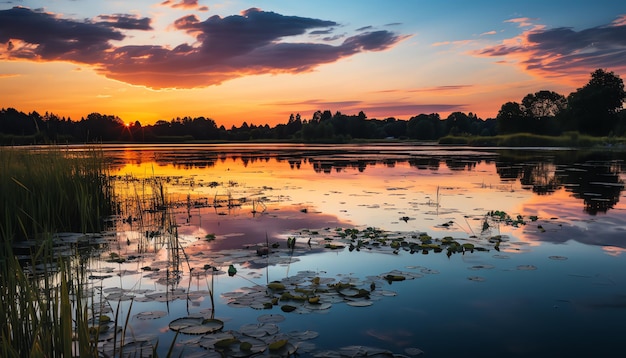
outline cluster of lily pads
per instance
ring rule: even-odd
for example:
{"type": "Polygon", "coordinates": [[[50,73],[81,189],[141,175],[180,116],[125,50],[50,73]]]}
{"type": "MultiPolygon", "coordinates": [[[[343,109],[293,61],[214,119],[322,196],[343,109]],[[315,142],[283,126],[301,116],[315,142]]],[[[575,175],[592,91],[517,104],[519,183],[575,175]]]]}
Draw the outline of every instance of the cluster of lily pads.
{"type": "MultiPolygon", "coordinates": [[[[422,266],[412,266],[402,270],[394,270],[363,278],[346,275],[325,278],[323,271],[302,271],[294,275],[262,285],[258,284],[222,294],[230,307],[250,308],[271,313],[260,316],[257,323],[242,326],[239,330],[224,330],[224,322],[212,316],[202,315],[177,318],[169,323],[169,328],[181,335],[195,337],[184,342],[190,346],[204,348],[207,355],[240,357],[256,355],[283,356],[306,353],[321,357],[342,355],[359,356],[373,355],[394,356],[391,352],[368,347],[344,347],[338,351],[318,352],[311,341],[319,334],[313,331],[282,333],[276,324],[284,318],[283,314],[308,314],[326,311],[339,304],[355,307],[367,307],[386,297],[395,296],[396,292],[388,289],[389,283],[414,279],[439,272],[422,266]]],[[[327,228],[314,231],[306,229],[290,233],[285,242],[246,245],[241,249],[216,252],[198,251],[190,256],[190,264],[211,262],[197,267],[189,267],[189,276],[238,275],[235,265],[255,266],[288,264],[298,261],[297,255],[313,250],[375,251],[379,253],[397,255],[404,253],[413,254],[445,253],[449,256],[477,252],[500,251],[500,245],[508,241],[508,237],[500,235],[463,238],[444,237],[434,238],[426,233],[391,232],[369,227],[364,229],[352,228],[327,228]]],[[[178,299],[194,301],[202,296],[212,295],[212,291],[202,290],[194,292],[173,288],[165,292],[132,289],[108,288],[101,291],[107,300],[160,301],[170,301],[178,299]]],[[[93,333],[98,335],[105,352],[113,353],[120,344],[110,340],[122,330],[101,315],[94,326],[93,333]]],[[[140,356],[152,351],[155,337],[128,341],[121,347],[140,356]]],[[[164,262],[154,262],[130,273],[141,272],[142,276],[160,281],[166,276],[173,278],[159,268],[169,266],[164,262]]],[[[134,256],[122,256],[114,253],[107,256],[105,261],[123,266],[148,257],[134,256]]],[[[99,268],[104,272],[92,272],[90,279],[105,279],[111,277],[112,268],[99,268]]],[[[145,312],[135,315],[135,319],[152,319],[162,317],[166,312],[145,312]]],[[[508,220],[496,212],[488,214],[492,220],[508,220]]],[[[418,348],[411,348],[407,355],[418,355],[422,353],[418,348]]],[[[470,276],[468,280],[483,281],[480,276],[470,276]]],[[[531,270],[535,268],[528,265],[517,270],[531,270]]],[[[185,273],[174,271],[176,278],[185,273]]],[[[471,269],[488,269],[482,266],[471,269]]]]}
{"type": "MultiPolygon", "coordinates": [[[[249,357],[253,356],[276,357],[287,357],[303,355],[318,357],[367,357],[371,356],[390,357],[399,356],[389,351],[375,347],[359,346],[348,346],[342,347],[337,350],[318,350],[312,340],[319,336],[318,332],[310,330],[302,331],[281,332],[279,323],[285,320],[285,316],[281,314],[265,314],[257,317],[257,323],[244,324],[237,330],[224,330],[224,322],[220,320],[198,316],[183,317],[170,322],[169,328],[178,334],[198,336],[183,341],[183,345],[193,348],[200,347],[205,350],[186,353],[185,357],[249,357]]],[[[423,353],[419,348],[411,347],[405,349],[405,353],[409,356],[417,356],[423,353]]]]}
{"type": "Polygon", "coordinates": [[[387,296],[395,296],[396,292],[384,289],[384,282],[401,281],[423,277],[423,273],[432,273],[425,268],[419,267],[423,272],[413,272],[395,270],[375,276],[369,276],[363,280],[350,276],[345,276],[340,279],[320,276],[318,272],[312,271],[302,271],[295,275],[271,282],[266,285],[258,285],[251,287],[246,287],[234,292],[226,292],[223,296],[231,307],[249,307],[260,310],[279,307],[282,312],[304,314],[328,310],[335,304],[343,303],[355,307],[364,307],[372,305],[375,301],[387,296]]]}
{"type": "MultiPolygon", "coordinates": [[[[442,238],[435,238],[425,233],[394,233],[381,230],[376,228],[369,227],[362,230],[353,228],[345,229],[337,228],[334,236],[327,236],[323,238],[325,248],[334,250],[338,249],[342,249],[347,246],[349,251],[374,250],[399,254],[400,251],[406,251],[411,254],[418,253],[427,254],[431,252],[436,253],[446,251],[447,256],[457,253],[461,253],[479,251],[488,251],[491,249],[499,250],[501,242],[505,241],[506,237],[499,235],[490,236],[483,241],[463,242],[467,239],[456,239],[450,236],[446,236],[442,238]]],[[[316,231],[310,234],[318,234],[316,231]]]]}
{"type": "MultiPolygon", "coordinates": [[[[191,316],[175,319],[169,323],[169,328],[179,334],[200,336],[183,342],[190,347],[202,347],[209,356],[247,357],[260,355],[274,357],[287,357],[296,354],[309,354],[316,357],[363,356],[377,355],[390,357],[395,356],[392,352],[373,347],[355,346],[342,347],[339,351],[319,351],[311,341],[320,334],[311,330],[282,333],[278,324],[285,319],[284,314],[305,314],[329,310],[333,305],[343,303],[355,307],[366,307],[385,297],[395,296],[396,292],[385,289],[386,283],[413,279],[438,272],[422,267],[417,266],[411,268],[417,271],[401,271],[395,270],[362,280],[348,275],[337,278],[322,277],[318,271],[300,271],[296,275],[262,285],[241,288],[236,291],[221,294],[231,307],[250,308],[261,310],[269,310],[278,306],[282,312],[263,314],[257,318],[257,323],[245,324],[237,330],[224,330],[224,322],[218,319],[201,316],[191,316]]],[[[406,354],[416,356],[423,352],[417,348],[409,348],[406,354]]]]}

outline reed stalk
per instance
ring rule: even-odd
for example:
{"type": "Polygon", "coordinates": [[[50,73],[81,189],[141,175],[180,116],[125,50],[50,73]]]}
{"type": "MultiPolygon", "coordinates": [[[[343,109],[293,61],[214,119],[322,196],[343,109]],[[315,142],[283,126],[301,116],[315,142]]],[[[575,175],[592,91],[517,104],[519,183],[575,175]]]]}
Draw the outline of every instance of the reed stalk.
{"type": "Polygon", "coordinates": [[[54,148],[50,150],[36,150],[0,148],[0,204],[4,211],[0,216],[0,297],[2,304],[0,309],[0,350],[2,357],[98,357],[97,348],[89,332],[87,304],[85,306],[85,275],[77,259],[57,257],[53,250],[55,233],[67,231],[84,233],[100,231],[103,216],[113,213],[113,194],[102,153],[96,150],[79,153],[74,153],[54,148]],[[18,253],[15,244],[21,244],[18,253]],[[26,254],[30,259],[24,260],[26,254]]]}

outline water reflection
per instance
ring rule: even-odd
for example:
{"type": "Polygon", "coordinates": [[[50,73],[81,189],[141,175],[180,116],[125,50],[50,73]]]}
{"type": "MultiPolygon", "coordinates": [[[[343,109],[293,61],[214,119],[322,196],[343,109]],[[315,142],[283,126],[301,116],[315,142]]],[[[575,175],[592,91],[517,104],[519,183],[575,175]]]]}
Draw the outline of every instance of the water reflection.
{"type": "Polygon", "coordinates": [[[466,148],[421,147],[399,146],[316,146],[309,148],[298,145],[250,146],[217,145],[209,146],[106,147],[115,168],[131,165],[139,167],[146,164],[183,170],[215,168],[219,164],[229,163],[243,168],[285,165],[292,170],[312,170],[319,175],[355,171],[363,174],[367,169],[384,167],[391,170],[399,166],[407,165],[420,171],[436,171],[443,167],[456,172],[469,172],[475,170],[479,164],[494,166],[501,182],[517,182],[524,189],[539,195],[550,195],[563,187],[584,203],[584,211],[592,215],[605,213],[618,203],[624,183],[620,176],[624,171],[623,153],[607,153],[572,151],[533,151],[495,150],[470,151],[466,148]]]}
{"type": "Polygon", "coordinates": [[[572,193],[575,198],[582,199],[584,203],[586,212],[592,215],[600,213],[604,213],[613,208],[619,201],[620,195],[624,187],[624,182],[619,175],[623,170],[623,163],[615,162],[592,162],[588,163],[577,164],[562,168],[558,175],[559,182],[566,186],[567,190],[572,193]]]}
{"type": "MultiPolygon", "coordinates": [[[[626,225],[622,195],[624,170],[622,153],[588,153],[564,150],[500,150],[399,145],[371,146],[299,146],[217,145],[211,146],[105,147],[106,154],[113,164],[112,173],[119,178],[119,195],[136,201],[145,197],[148,204],[140,206],[151,215],[136,212],[121,222],[130,228],[118,234],[114,252],[128,261],[108,260],[94,276],[109,274],[108,267],[115,263],[121,269],[102,283],[120,290],[106,290],[106,300],[123,300],[114,294],[129,288],[154,288],[152,292],[135,292],[133,312],[167,310],[169,317],[151,324],[166,335],[161,342],[176,341],[167,325],[172,319],[208,312],[227,319],[229,330],[255,321],[263,313],[286,315],[281,331],[302,330],[319,332],[319,348],[376,345],[397,353],[416,346],[430,356],[508,356],[609,355],[618,349],[624,320],[622,289],[626,278],[617,267],[623,267],[626,225]],[[330,314],[289,314],[273,306],[247,304],[229,305],[235,297],[266,296],[264,284],[285,278],[305,288],[314,278],[358,282],[395,270],[414,272],[415,281],[369,283],[365,287],[384,296],[369,308],[355,308],[334,302],[330,314]],[[363,236],[341,249],[324,244],[338,242],[338,230],[359,227],[363,236]],[[365,238],[366,226],[386,230],[380,237],[388,242],[370,250],[365,238]],[[485,229],[486,212],[496,210],[509,213],[516,223],[493,222],[485,229]],[[394,236],[420,241],[421,251],[391,240],[394,236]],[[440,247],[446,238],[463,244],[450,255],[440,247]],[[154,191],[158,198],[168,197],[168,215],[159,210],[162,198],[154,202],[154,191]],[[287,236],[297,237],[296,250],[287,250],[287,236]],[[258,254],[263,244],[276,249],[270,255],[258,254]],[[232,278],[225,273],[233,263],[240,272],[232,278]],[[216,301],[205,299],[208,291],[215,292],[216,301]],[[154,182],[164,184],[165,194],[161,194],[154,182]],[[186,261],[169,261],[177,254],[186,261]],[[447,344],[453,335],[458,344],[447,344]]],[[[143,322],[132,317],[133,331],[141,331],[143,322]]],[[[184,344],[186,355],[194,348],[184,344]]]]}

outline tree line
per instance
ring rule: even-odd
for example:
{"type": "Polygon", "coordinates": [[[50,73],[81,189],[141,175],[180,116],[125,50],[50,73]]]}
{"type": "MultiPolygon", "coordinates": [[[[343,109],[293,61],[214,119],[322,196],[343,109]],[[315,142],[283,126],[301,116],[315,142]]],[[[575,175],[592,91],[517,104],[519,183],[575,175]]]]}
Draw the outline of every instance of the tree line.
{"type": "Polygon", "coordinates": [[[161,120],[152,125],[143,125],[138,121],[127,124],[117,116],[92,113],[76,121],[47,112],[43,115],[36,112],[24,113],[12,108],[0,109],[0,141],[5,144],[111,142],[155,142],[275,140],[309,142],[346,142],[357,139],[370,140],[390,138],[412,140],[437,140],[446,136],[494,136],[499,134],[528,133],[543,135],[557,135],[572,131],[595,136],[623,136],[626,132],[626,111],[623,106],[626,96],[622,79],[612,72],[599,69],[592,73],[589,82],[566,97],[553,91],[543,90],[526,95],[520,102],[508,102],[502,105],[496,118],[481,119],[474,113],[453,112],[443,120],[437,113],[416,115],[407,120],[391,117],[383,119],[370,118],[362,111],[355,115],[347,115],[340,112],[333,113],[329,110],[317,111],[308,119],[302,119],[300,114],[291,114],[286,123],[277,124],[273,127],[243,123],[228,129],[205,117],[192,117],[174,118],[169,121],[161,120]]]}

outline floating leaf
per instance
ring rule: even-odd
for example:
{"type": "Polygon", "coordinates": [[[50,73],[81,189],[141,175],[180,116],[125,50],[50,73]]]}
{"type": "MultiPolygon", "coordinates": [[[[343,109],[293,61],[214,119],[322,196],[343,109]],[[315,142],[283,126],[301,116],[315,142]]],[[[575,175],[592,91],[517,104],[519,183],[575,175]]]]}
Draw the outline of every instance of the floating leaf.
{"type": "Polygon", "coordinates": [[[240,328],[240,332],[243,334],[251,337],[260,338],[264,336],[269,336],[277,334],[279,332],[279,328],[276,324],[270,323],[261,323],[257,324],[246,324],[240,328]]]}
{"type": "Polygon", "coordinates": [[[406,277],[401,275],[393,275],[389,274],[384,277],[387,281],[402,281],[406,279],[406,277]]]}
{"type": "Polygon", "coordinates": [[[410,347],[405,349],[405,353],[412,356],[416,356],[421,355],[424,353],[421,349],[413,347],[410,347]]]}
{"type": "Polygon", "coordinates": [[[169,328],[175,331],[177,331],[183,334],[201,335],[215,332],[223,328],[224,323],[222,321],[215,319],[205,319],[202,317],[183,317],[172,321],[169,325],[169,328]]]}
{"type": "Polygon", "coordinates": [[[275,341],[271,343],[270,343],[268,347],[270,351],[274,351],[278,350],[282,348],[287,344],[288,340],[286,339],[283,339],[275,341]]]}
{"type": "Polygon", "coordinates": [[[310,340],[315,338],[319,336],[319,332],[308,330],[306,331],[295,331],[291,332],[288,334],[292,339],[297,340],[303,341],[304,340],[310,340]]]}
{"type": "Polygon", "coordinates": [[[518,267],[517,265],[517,270],[522,270],[529,271],[536,270],[537,268],[536,266],[532,265],[519,265],[518,267]]]}
{"type": "Polygon", "coordinates": [[[232,345],[236,344],[240,342],[239,340],[233,337],[231,338],[226,338],[219,340],[213,344],[216,349],[225,349],[232,345]]]}
{"type": "Polygon", "coordinates": [[[493,265],[485,264],[483,265],[475,265],[467,268],[471,270],[489,269],[493,269],[494,267],[493,265]]]}
{"type": "Polygon", "coordinates": [[[568,258],[564,256],[552,255],[554,256],[549,256],[549,259],[554,260],[560,261],[565,260],[569,259],[568,258]]]}
{"type": "Polygon", "coordinates": [[[376,355],[383,356],[393,356],[391,352],[382,349],[370,347],[362,346],[349,346],[345,347],[341,347],[339,352],[341,356],[352,357],[361,357],[378,356],[376,355]]]}
{"type": "Polygon", "coordinates": [[[345,302],[350,306],[357,307],[365,307],[370,306],[374,303],[370,300],[359,300],[357,301],[349,301],[345,302]]]}
{"type": "Polygon", "coordinates": [[[243,351],[250,351],[252,347],[252,344],[249,342],[241,342],[240,345],[240,349],[243,351]]]}
{"type": "Polygon", "coordinates": [[[281,322],[285,320],[285,316],[278,314],[267,314],[258,317],[257,320],[258,321],[262,323],[277,323],[281,322]]]}
{"type": "Polygon", "coordinates": [[[326,303],[310,304],[306,304],[304,307],[309,310],[314,311],[319,311],[326,310],[332,307],[332,305],[331,303],[325,302],[326,303]]]}
{"type": "Polygon", "coordinates": [[[167,315],[167,312],[163,311],[147,311],[145,312],[141,312],[135,315],[134,317],[141,320],[145,320],[156,319],[161,318],[167,315]]]}
{"type": "Polygon", "coordinates": [[[272,282],[267,285],[267,287],[270,289],[279,291],[284,290],[285,290],[285,285],[281,283],[277,282],[272,282]]]}

